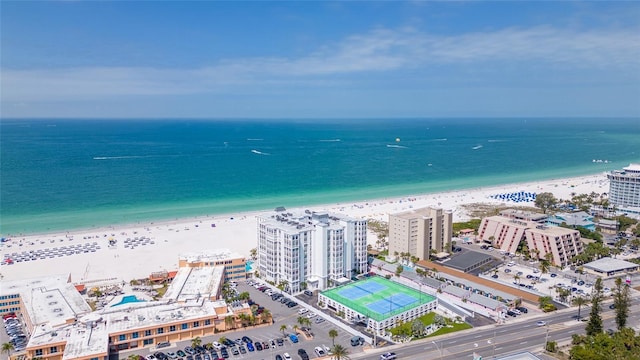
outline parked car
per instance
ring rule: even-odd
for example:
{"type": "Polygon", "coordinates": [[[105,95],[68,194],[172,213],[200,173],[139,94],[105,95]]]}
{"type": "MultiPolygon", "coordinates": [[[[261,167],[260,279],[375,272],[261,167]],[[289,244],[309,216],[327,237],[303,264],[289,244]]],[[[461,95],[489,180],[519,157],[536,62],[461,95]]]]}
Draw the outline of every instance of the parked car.
{"type": "Polygon", "coordinates": [[[283,355],[285,360],[291,360],[291,355],[290,357],[289,353],[284,353],[283,355]]]}
{"type": "Polygon", "coordinates": [[[293,334],[289,334],[289,339],[290,339],[292,343],[297,343],[299,341],[297,335],[293,334]]]}
{"type": "Polygon", "coordinates": [[[298,354],[301,358],[303,360],[309,360],[309,357],[306,351],[307,350],[302,349],[298,349],[298,354]]]}
{"type": "Polygon", "coordinates": [[[323,348],[322,348],[318,346],[314,348],[314,351],[318,357],[322,357],[326,355],[326,353],[323,348]]]}
{"type": "Polygon", "coordinates": [[[243,342],[247,343],[251,343],[253,342],[252,339],[247,336],[243,336],[242,339],[243,342]]]}
{"type": "Polygon", "coordinates": [[[261,351],[263,350],[263,347],[261,343],[259,342],[255,342],[254,345],[256,350],[261,351]]]}
{"type": "Polygon", "coordinates": [[[380,355],[380,360],[395,360],[397,357],[395,353],[393,352],[390,352],[380,355]]]}
{"type": "Polygon", "coordinates": [[[247,349],[251,352],[255,351],[255,347],[254,347],[253,343],[247,343],[247,349]]]}
{"type": "Polygon", "coordinates": [[[283,358],[280,354],[276,354],[275,359],[276,360],[283,360],[283,358]]]}
{"type": "Polygon", "coordinates": [[[364,340],[362,337],[358,336],[355,336],[351,338],[350,342],[352,346],[358,346],[364,344],[364,340]]]}
{"type": "Polygon", "coordinates": [[[305,295],[309,296],[313,296],[313,292],[309,290],[305,290],[304,293],[305,295]]]}

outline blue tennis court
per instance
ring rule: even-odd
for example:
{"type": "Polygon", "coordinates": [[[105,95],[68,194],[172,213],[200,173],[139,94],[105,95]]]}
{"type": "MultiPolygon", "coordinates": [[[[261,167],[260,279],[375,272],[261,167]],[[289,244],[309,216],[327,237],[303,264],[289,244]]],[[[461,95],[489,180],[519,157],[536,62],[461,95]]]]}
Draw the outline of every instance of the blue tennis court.
{"type": "Polygon", "coordinates": [[[369,293],[373,294],[387,289],[387,287],[381,284],[379,284],[375,282],[365,282],[360,284],[356,283],[353,285],[357,288],[358,288],[362,289],[369,293]]]}
{"type": "Polygon", "coordinates": [[[339,295],[349,299],[357,299],[366,296],[370,295],[370,293],[362,289],[355,287],[351,287],[349,288],[345,288],[339,291],[338,293],[339,295]]]}

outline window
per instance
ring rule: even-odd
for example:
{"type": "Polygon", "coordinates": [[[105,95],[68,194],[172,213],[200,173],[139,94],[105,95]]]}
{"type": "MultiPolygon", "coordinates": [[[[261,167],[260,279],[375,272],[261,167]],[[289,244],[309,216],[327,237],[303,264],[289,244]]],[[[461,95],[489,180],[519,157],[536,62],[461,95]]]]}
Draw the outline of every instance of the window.
{"type": "Polygon", "coordinates": [[[132,338],[134,338],[134,339],[139,337],[139,332],[133,332],[132,334],[132,338]]]}
{"type": "Polygon", "coordinates": [[[42,356],[43,354],[43,349],[36,349],[35,352],[35,356],[42,356]]]}
{"type": "Polygon", "coordinates": [[[183,330],[188,329],[188,325],[187,323],[183,323],[182,325],[181,323],[181,329],[183,330]]]}
{"type": "Polygon", "coordinates": [[[194,320],[193,325],[194,328],[199,327],[199,321],[195,321],[194,320]]]}
{"type": "Polygon", "coordinates": [[[157,334],[163,334],[164,332],[164,328],[158,328],[157,330],[157,334]]]}
{"type": "Polygon", "coordinates": [[[119,341],[123,341],[126,340],[126,336],[125,334],[121,334],[120,336],[119,334],[119,341]]]}
{"type": "Polygon", "coordinates": [[[151,330],[145,330],[145,336],[151,336],[151,330]]]}
{"type": "Polygon", "coordinates": [[[204,321],[204,325],[206,325],[204,326],[211,325],[211,319],[207,319],[204,321]]]}
{"type": "Polygon", "coordinates": [[[153,344],[153,339],[145,339],[143,342],[144,345],[149,345],[153,344]]]}
{"type": "Polygon", "coordinates": [[[171,325],[169,328],[170,333],[171,332],[175,332],[176,331],[176,327],[175,325],[171,325]]]}
{"type": "Polygon", "coordinates": [[[50,348],[50,353],[57,353],[57,347],[55,346],[51,347],[50,348]]]}

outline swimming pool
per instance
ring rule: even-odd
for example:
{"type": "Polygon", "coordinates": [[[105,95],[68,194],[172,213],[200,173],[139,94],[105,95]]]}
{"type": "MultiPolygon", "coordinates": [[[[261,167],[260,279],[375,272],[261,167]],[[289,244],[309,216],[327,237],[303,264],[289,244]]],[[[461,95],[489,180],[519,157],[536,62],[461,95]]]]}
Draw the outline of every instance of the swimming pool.
{"type": "Polygon", "coordinates": [[[120,302],[119,302],[115,304],[111,305],[111,307],[117,306],[129,303],[141,302],[145,302],[145,300],[138,299],[135,295],[126,295],[128,296],[123,296],[123,297],[120,302]]]}
{"type": "Polygon", "coordinates": [[[246,261],[245,271],[248,272],[252,271],[252,266],[254,263],[254,261],[248,260],[250,261],[246,261]]]}

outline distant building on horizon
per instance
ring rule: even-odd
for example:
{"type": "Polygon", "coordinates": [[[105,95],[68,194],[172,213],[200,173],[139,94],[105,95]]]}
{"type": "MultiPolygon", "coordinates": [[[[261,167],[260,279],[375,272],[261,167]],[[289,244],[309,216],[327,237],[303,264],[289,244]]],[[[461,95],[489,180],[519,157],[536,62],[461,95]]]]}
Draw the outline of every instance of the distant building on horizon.
{"type": "Polygon", "coordinates": [[[351,218],[338,214],[331,214],[324,212],[313,212],[306,210],[290,212],[271,212],[258,215],[258,271],[261,278],[276,284],[286,283],[286,292],[295,293],[304,290],[303,282],[309,290],[323,290],[334,284],[346,283],[356,274],[367,272],[367,221],[351,218]]]}
{"type": "Polygon", "coordinates": [[[636,217],[640,216],[640,164],[631,164],[621,170],[615,170],[610,172],[607,176],[610,185],[609,194],[609,202],[620,210],[631,214],[636,217]]]}
{"type": "Polygon", "coordinates": [[[452,225],[452,212],[437,208],[426,207],[389,215],[389,255],[396,254],[409,253],[410,256],[414,256],[421,260],[428,260],[432,252],[439,253],[451,253],[452,225]]]}

